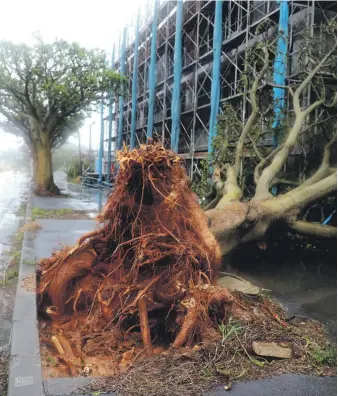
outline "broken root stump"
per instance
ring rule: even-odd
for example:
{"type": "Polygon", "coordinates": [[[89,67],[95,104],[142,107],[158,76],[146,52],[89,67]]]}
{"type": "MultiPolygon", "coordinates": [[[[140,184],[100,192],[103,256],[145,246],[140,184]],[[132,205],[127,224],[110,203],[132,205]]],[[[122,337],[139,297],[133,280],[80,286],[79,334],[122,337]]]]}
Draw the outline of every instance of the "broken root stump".
{"type": "Polygon", "coordinates": [[[152,355],[153,351],[151,339],[151,335],[149,325],[147,307],[147,303],[145,297],[143,297],[145,296],[141,297],[138,304],[139,308],[140,325],[141,329],[142,337],[144,345],[149,356],[152,355]]]}
{"type": "MultiPolygon", "coordinates": [[[[276,318],[284,319],[284,313],[274,307],[266,309],[268,301],[247,299],[240,293],[216,286],[221,260],[220,248],[208,227],[207,218],[198,203],[195,194],[190,190],[185,170],[179,157],[159,144],[152,144],[119,154],[120,167],[115,187],[98,219],[100,226],[93,232],[83,235],[73,248],[67,247],[40,262],[37,273],[39,312],[40,317],[50,322],[42,332],[45,339],[52,337],[58,352],[59,361],[64,361],[73,375],[84,369],[79,362],[86,362],[85,368],[95,367],[109,357],[108,375],[119,371],[118,366],[122,361],[124,367],[128,367],[139,357],[154,354],[160,346],[166,352],[170,346],[179,351],[183,347],[193,347],[198,344],[213,342],[223,338],[218,326],[228,323],[230,317],[236,318],[246,325],[258,321],[280,325],[276,318]]],[[[108,373],[100,371],[101,376],[108,373]]]]}

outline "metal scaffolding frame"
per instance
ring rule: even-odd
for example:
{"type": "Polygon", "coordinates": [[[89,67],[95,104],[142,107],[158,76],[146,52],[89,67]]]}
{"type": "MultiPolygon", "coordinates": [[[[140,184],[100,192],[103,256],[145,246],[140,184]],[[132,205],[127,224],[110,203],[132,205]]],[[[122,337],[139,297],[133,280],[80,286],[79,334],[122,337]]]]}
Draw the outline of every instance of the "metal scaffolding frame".
{"type": "MultiPolygon", "coordinates": [[[[249,97],[240,91],[240,80],[244,67],[245,50],[256,42],[255,31],[260,23],[268,19],[278,22],[279,16],[279,2],[274,0],[255,1],[251,0],[227,0],[222,2],[222,31],[221,64],[219,84],[219,99],[213,97],[212,91],[213,45],[215,25],[215,1],[185,1],[183,2],[182,63],[180,93],[180,131],[178,145],[178,152],[186,161],[188,172],[191,177],[198,171],[198,161],[208,156],[208,142],[211,112],[211,104],[218,100],[221,112],[223,104],[227,102],[237,103],[240,110],[239,118],[244,121],[250,109],[249,97]]],[[[124,73],[127,79],[127,98],[123,104],[123,109],[115,108],[115,120],[122,118],[122,141],[129,146],[132,126],[132,84],[135,65],[137,69],[137,80],[136,117],[135,146],[146,142],[149,107],[149,81],[154,5],[148,2],[141,17],[139,35],[138,58],[135,62],[135,28],[131,27],[126,43],[124,73]]],[[[170,147],[172,124],[171,106],[174,87],[174,67],[175,33],[177,1],[159,1],[158,7],[156,45],[156,67],[155,88],[153,118],[153,136],[160,140],[166,147],[170,147]]],[[[289,56],[290,60],[288,78],[290,84],[297,73],[293,55],[297,33],[297,24],[311,28],[314,22],[324,20],[329,8],[336,16],[336,2],[330,1],[322,2],[314,0],[301,1],[289,0],[290,25],[289,56]]],[[[121,70],[121,56],[115,61],[114,70],[121,70]]]]}

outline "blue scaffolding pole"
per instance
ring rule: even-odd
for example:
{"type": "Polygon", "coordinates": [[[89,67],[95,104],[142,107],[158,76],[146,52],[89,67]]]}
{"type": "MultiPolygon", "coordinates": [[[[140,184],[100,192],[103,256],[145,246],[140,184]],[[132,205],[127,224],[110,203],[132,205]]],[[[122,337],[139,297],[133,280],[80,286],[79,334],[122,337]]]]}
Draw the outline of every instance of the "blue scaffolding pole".
{"type": "MultiPolygon", "coordinates": [[[[121,151],[122,145],[123,122],[123,115],[124,99],[123,95],[120,95],[119,100],[119,119],[118,132],[118,136],[117,149],[121,151]]],[[[122,76],[124,74],[125,64],[125,56],[126,38],[127,28],[125,27],[123,31],[123,37],[121,51],[121,59],[120,72],[122,76]]]]}
{"type": "MultiPolygon", "coordinates": [[[[277,0],[280,5],[280,10],[278,30],[277,52],[274,63],[274,68],[273,81],[275,85],[285,86],[287,70],[288,37],[288,29],[289,11],[288,0],[277,0]]],[[[281,87],[274,87],[273,90],[274,114],[274,119],[272,127],[273,131],[273,145],[275,149],[278,145],[278,129],[284,116],[285,100],[285,89],[281,87]]],[[[276,187],[273,187],[272,192],[275,196],[277,192],[276,187]]]]}
{"type": "Polygon", "coordinates": [[[212,75],[211,98],[211,104],[209,124],[208,152],[211,155],[213,148],[213,140],[216,134],[216,130],[217,118],[219,110],[220,94],[220,77],[221,57],[222,35],[222,11],[223,1],[216,1],[215,8],[214,26],[213,45],[213,64],[212,75]]]}
{"type": "MultiPolygon", "coordinates": [[[[112,112],[113,102],[113,92],[110,92],[109,103],[109,116],[108,137],[108,159],[107,157],[108,162],[107,177],[107,182],[110,183],[111,167],[111,152],[112,128],[113,116],[112,112]]],[[[111,66],[112,71],[114,67],[115,49],[115,45],[114,45],[112,53],[111,66]]]]}
{"type": "MultiPolygon", "coordinates": [[[[273,81],[275,85],[285,86],[287,67],[287,56],[288,34],[288,21],[289,17],[288,0],[277,0],[280,4],[280,13],[278,31],[277,52],[274,64],[274,68],[273,81]]],[[[274,115],[273,129],[276,130],[280,125],[284,115],[285,99],[285,89],[280,87],[273,87],[274,115]]],[[[277,146],[278,142],[278,137],[276,133],[274,133],[274,145],[277,146]]]]}
{"type": "Polygon", "coordinates": [[[182,63],[182,41],[183,19],[183,1],[178,1],[177,4],[176,20],[176,24],[174,58],[174,82],[172,98],[171,113],[172,117],[171,136],[171,147],[173,151],[178,152],[180,130],[181,96],[181,85],[182,63]]]}
{"type": "Polygon", "coordinates": [[[156,72],[156,52],[157,30],[157,23],[158,5],[158,1],[154,0],[154,10],[152,30],[151,54],[150,66],[149,71],[149,94],[148,111],[147,134],[147,138],[151,138],[153,133],[153,119],[155,96],[156,72]]]}
{"type": "Polygon", "coordinates": [[[139,36],[139,30],[140,10],[138,13],[136,27],[135,45],[134,54],[133,72],[132,91],[132,116],[131,125],[130,148],[132,149],[135,147],[136,129],[137,105],[137,100],[138,68],[137,70],[138,64],[138,58],[139,36]]]}
{"type": "Polygon", "coordinates": [[[104,104],[102,99],[101,102],[101,107],[100,114],[101,118],[100,129],[100,139],[99,152],[99,156],[98,167],[99,167],[98,171],[99,175],[98,179],[98,183],[101,184],[102,180],[102,169],[103,155],[104,135],[104,104]]]}

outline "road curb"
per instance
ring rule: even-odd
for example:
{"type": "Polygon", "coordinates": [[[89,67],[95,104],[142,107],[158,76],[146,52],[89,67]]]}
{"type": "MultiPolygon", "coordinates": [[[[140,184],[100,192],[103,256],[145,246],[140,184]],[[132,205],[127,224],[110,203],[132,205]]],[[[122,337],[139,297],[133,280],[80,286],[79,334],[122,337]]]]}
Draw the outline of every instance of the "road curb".
{"type": "MultiPolygon", "coordinates": [[[[13,316],[13,321],[8,390],[8,396],[43,396],[43,388],[41,366],[41,362],[38,331],[37,313],[36,294],[35,289],[36,285],[35,280],[35,265],[29,264],[35,262],[34,233],[25,231],[23,241],[19,272],[19,276],[16,294],[13,316]],[[30,281],[29,287],[25,286],[24,283],[28,276],[30,281]]],[[[28,189],[28,193],[25,219],[25,223],[32,220],[32,182],[30,182],[28,189]]]]}

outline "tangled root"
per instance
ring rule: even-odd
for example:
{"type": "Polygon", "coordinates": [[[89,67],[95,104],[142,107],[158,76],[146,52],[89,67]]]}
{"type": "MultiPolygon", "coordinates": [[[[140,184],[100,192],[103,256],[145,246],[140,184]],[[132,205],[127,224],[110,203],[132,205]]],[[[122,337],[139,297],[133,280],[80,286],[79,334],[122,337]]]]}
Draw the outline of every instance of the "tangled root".
{"type": "Polygon", "coordinates": [[[125,339],[138,334],[148,355],[152,355],[154,342],[165,339],[175,348],[200,342],[212,334],[211,329],[230,312],[241,311],[236,304],[237,299],[228,291],[215,286],[220,267],[221,257],[219,246],[209,229],[206,217],[200,207],[194,193],[190,190],[185,170],[179,157],[159,144],[150,144],[120,154],[120,167],[115,187],[98,219],[100,228],[81,237],[74,248],[65,248],[48,259],[42,259],[38,273],[39,308],[41,313],[48,313],[53,323],[70,327],[84,326],[86,337],[82,344],[90,341],[90,335],[107,329],[125,339]]]}

